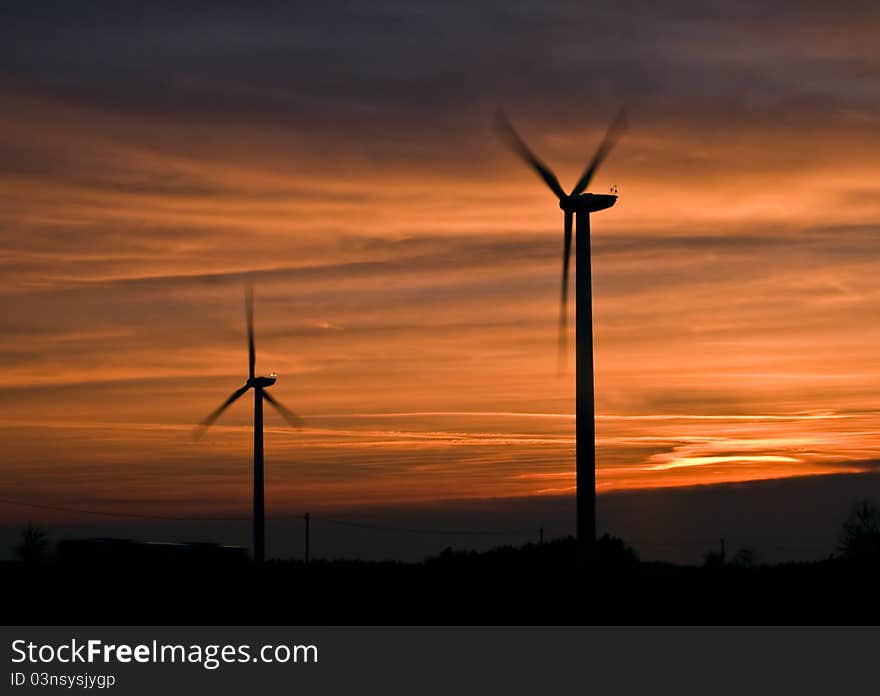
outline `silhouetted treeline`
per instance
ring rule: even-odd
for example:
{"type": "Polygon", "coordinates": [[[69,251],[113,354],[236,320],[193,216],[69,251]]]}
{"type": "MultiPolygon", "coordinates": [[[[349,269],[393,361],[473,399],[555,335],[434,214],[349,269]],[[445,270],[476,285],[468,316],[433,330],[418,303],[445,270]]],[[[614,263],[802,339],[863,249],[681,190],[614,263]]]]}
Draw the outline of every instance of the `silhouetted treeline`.
{"type": "Polygon", "coordinates": [[[685,566],[653,562],[639,562],[622,541],[608,538],[599,547],[607,553],[594,566],[578,572],[573,564],[574,544],[571,538],[517,547],[504,547],[484,553],[443,551],[422,563],[335,561],[270,561],[262,566],[243,562],[108,562],[2,563],[0,571],[9,599],[3,611],[6,623],[37,624],[332,624],[465,624],[874,624],[880,622],[880,609],[874,598],[880,575],[880,566],[838,557],[816,562],[751,567],[732,563],[717,567],[685,566]]]}
{"type": "Polygon", "coordinates": [[[859,563],[880,563],[880,510],[873,501],[863,500],[853,506],[848,517],[842,526],[839,544],[839,549],[843,557],[859,563]]]}
{"type": "MultiPolygon", "coordinates": [[[[475,570],[531,566],[547,568],[570,568],[576,563],[576,552],[575,539],[571,536],[549,540],[546,544],[529,543],[521,546],[504,545],[484,552],[457,550],[447,547],[437,556],[426,558],[425,565],[429,568],[461,567],[475,570]]],[[[636,569],[639,564],[639,557],[636,551],[625,544],[622,539],[605,534],[597,542],[597,560],[603,570],[616,570],[623,571],[636,569]]]]}
{"type": "Polygon", "coordinates": [[[247,561],[245,551],[208,544],[145,544],[128,540],[101,539],[60,542],[50,555],[44,531],[31,527],[24,529],[18,562],[0,563],[0,572],[10,600],[4,610],[7,623],[38,624],[185,624],[769,624],[875,624],[880,622],[880,605],[873,599],[880,576],[877,507],[864,501],[855,506],[842,526],[839,551],[820,561],[767,565],[753,548],[740,549],[730,557],[715,549],[716,558],[698,567],[640,561],[637,552],[620,539],[606,534],[598,542],[598,561],[583,570],[575,569],[575,540],[570,537],[476,552],[446,548],[419,563],[336,560],[271,560],[262,566],[247,561]]]}

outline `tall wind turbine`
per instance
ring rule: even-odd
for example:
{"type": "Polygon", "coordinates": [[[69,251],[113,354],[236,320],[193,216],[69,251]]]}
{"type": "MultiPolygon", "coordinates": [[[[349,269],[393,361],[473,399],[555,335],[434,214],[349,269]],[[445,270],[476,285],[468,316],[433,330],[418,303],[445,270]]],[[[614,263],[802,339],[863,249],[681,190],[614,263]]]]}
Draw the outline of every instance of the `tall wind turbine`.
{"type": "Polygon", "coordinates": [[[254,390],[254,473],[253,496],[253,553],[255,562],[262,563],[265,558],[264,473],[263,436],[263,404],[264,400],[273,406],[292,427],[300,427],[303,422],[301,418],[287,409],[264,390],[276,383],[277,376],[274,372],[267,376],[255,376],[255,349],[253,323],[253,293],[250,287],[246,291],[246,308],[249,360],[248,378],[245,384],[234,392],[195,428],[194,437],[198,440],[204,433],[230,405],[249,390],[254,390]]]}
{"type": "Polygon", "coordinates": [[[580,567],[595,559],[596,551],[595,478],[595,407],[593,357],[590,238],[590,214],[614,206],[618,195],[584,193],[587,186],[625,128],[625,116],[622,109],[611,124],[595,155],[570,193],[566,194],[554,173],[528,147],[501,111],[496,115],[496,129],[507,144],[547,185],[558,198],[560,207],[564,212],[564,241],[559,328],[559,348],[560,364],[564,365],[568,341],[567,312],[568,282],[572,237],[572,221],[576,216],[576,432],[577,562],[580,567]]]}

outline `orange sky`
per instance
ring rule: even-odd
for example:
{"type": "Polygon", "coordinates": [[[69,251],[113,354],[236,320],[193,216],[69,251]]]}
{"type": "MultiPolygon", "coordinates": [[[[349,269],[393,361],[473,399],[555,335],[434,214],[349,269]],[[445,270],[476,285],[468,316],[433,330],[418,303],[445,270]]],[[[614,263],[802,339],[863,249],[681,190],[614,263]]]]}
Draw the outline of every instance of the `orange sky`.
{"type": "MultiPolygon", "coordinates": [[[[274,414],[267,415],[267,499],[271,509],[566,492],[574,486],[573,379],[557,377],[555,351],[562,217],[549,191],[492,137],[490,104],[471,102],[410,132],[397,111],[363,103],[369,126],[352,136],[341,121],[306,126],[250,113],[246,93],[233,113],[108,104],[101,97],[24,77],[7,64],[1,72],[0,286],[5,308],[0,348],[4,376],[0,406],[0,487],[9,499],[58,501],[81,507],[202,514],[248,508],[251,396],[234,405],[202,442],[192,443],[190,428],[244,381],[247,366],[242,295],[246,280],[255,283],[258,371],[280,373],[272,394],[308,421],[301,431],[288,431],[274,414]]],[[[551,109],[514,101],[509,112],[529,142],[571,187],[618,104],[629,98],[631,129],[600,171],[591,190],[621,189],[619,205],[593,217],[598,457],[600,491],[726,482],[874,469],[880,456],[880,409],[875,395],[880,374],[880,276],[877,272],[880,158],[877,99],[864,88],[872,72],[847,71],[853,60],[880,69],[857,32],[818,47],[805,27],[777,45],[766,35],[756,58],[737,57],[734,34],[714,44],[699,32],[682,35],[708,73],[760,75],[760,81],[691,95],[691,109],[673,109],[656,84],[643,101],[607,89],[574,120],[570,103],[551,109]]],[[[673,75],[693,79],[680,65],[673,75]]]]}

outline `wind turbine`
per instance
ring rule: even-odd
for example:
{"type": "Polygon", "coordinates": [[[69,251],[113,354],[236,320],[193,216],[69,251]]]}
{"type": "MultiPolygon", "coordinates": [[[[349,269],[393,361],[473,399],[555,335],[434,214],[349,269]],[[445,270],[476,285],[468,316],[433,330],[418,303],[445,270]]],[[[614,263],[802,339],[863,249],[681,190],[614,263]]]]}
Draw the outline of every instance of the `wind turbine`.
{"type": "Polygon", "coordinates": [[[564,241],[559,328],[559,346],[560,366],[564,365],[568,338],[567,315],[568,282],[572,237],[572,221],[576,217],[576,438],[577,560],[580,567],[595,559],[596,551],[595,478],[595,399],[594,390],[590,242],[590,214],[613,206],[617,200],[616,190],[611,194],[584,193],[596,171],[613,147],[626,125],[624,111],[620,111],[612,122],[593,158],[570,193],[566,194],[554,173],[529,149],[501,110],[496,114],[496,130],[507,144],[547,185],[559,200],[559,206],[564,212],[564,241]]]}
{"type": "Polygon", "coordinates": [[[287,409],[264,390],[275,384],[277,377],[274,372],[267,376],[255,376],[255,351],[253,321],[253,293],[250,287],[245,291],[249,360],[249,375],[245,384],[235,391],[197,426],[194,432],[194,439],[200,439],[205,432],[230,405],[249,390],[254,390],[254,474],[253,497],[253,548],[254,560],[260,564],[265,560],[264,470],[263,437],[263,404],[264,400],[273,406],[292,427],[300,427],[303,423],[301,418],[287,409]]]}

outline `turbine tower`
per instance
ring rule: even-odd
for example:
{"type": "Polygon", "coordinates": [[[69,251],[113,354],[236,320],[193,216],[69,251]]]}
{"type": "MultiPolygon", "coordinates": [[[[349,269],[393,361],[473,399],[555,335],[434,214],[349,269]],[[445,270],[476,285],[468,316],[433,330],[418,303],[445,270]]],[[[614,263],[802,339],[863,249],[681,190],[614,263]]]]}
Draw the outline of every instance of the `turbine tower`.
{"type": "Polygon", "coordinates": [[[292,427],[300,427],[303,422],[301,418],[287,409],[264,390],[276,383],[277,376],[274,372],[267,376],[255,376],[255,351],[253,321],[253,292],[249,286],[245,296],[247,324],[249,360],[248,378],[245,384],[233,393],[198,425],[194,432],[194,439],[200,439],[205,432],[230,405],[249,390],[254,390],[254,473],[253,496],[253,558],[258,563],[262,563],[265,559],[264,471],[263,439],[263,404],[264,400],[273,406],[292,427]]]}
{"type": "Polygon", "coordinates": [[[501,111],[496,114],[496,130],[506,143],[547,185],[559,200],[559,206],[564,212],[564,240],[559,327],[559,351],[560,367],[565,365],[568,338],[567,317],[568,280],[572,238],[572,221],[576,218],[576,436],[577,562],[580,568],[596,558],[595,436],[595,396],[594,392],[590,236],[590,214],[614,206],[618,195],[585,193],[587,186],[625,128],[625,116],[622,109],[611,124],[595,155],[570,193],[566,194],[554,173],[528,147],[501,111]]]}

